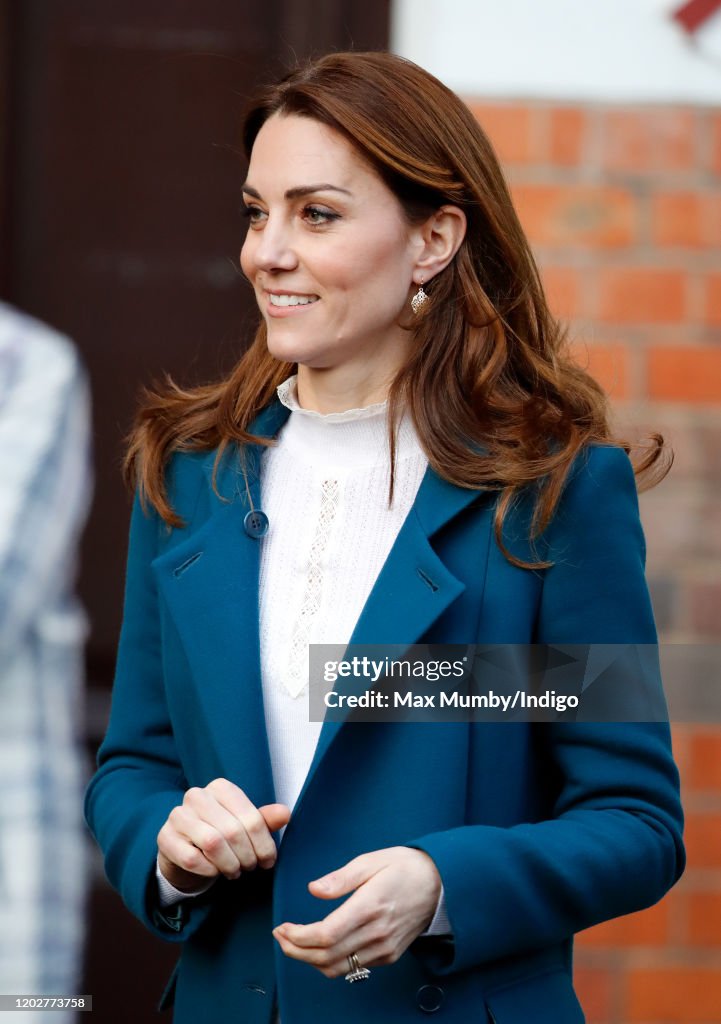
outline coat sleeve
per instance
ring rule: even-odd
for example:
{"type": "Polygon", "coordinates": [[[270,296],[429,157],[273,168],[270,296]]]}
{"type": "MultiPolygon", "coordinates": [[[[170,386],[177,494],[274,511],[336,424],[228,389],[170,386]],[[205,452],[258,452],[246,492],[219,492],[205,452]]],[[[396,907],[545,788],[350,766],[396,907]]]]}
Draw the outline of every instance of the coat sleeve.
{"type": "Polygon", "coordinates": [[[158,598],[150,564],[157,553],[161,523],[155,512],[145,514],[136,495],[132,511],[127,566],[123,621],[119,644],[109,727],[98,754],[98,769],[88,786],[85,802],[86,819],[104,854],[107,876],[130,910],[151,930],[164,939],[183,942],[202,924],[210,909],[210,897],[200,896],[164,910],[158,900],[155,873],[158,833],[172,808],[181,803],[187,786],[176,749],[166,702],[163,675],[158,598]]]}
{"type": "MultiPolygon", "coordinates": [[[[438,973],[460,970],[567,940],[576,932],[608,919],[639,910],[656,903],[679,877],[685,864],[678,774],[671,754],[670,731],[667,722],[557,723],[530,726],[543,731],[544,749],[560,779],[552,812],[547,819],[502,828],[475,823],[426,836],[407,844],[428,852],[440,872],[454,941],[452,953],[438,973]]],[[[657,640],[644,573],[645,552],[632,467],[623,449],[599,446],[588,450],[577,463],[546,537],[552,567],[545,571],[536,638],[539,643],[653,644],[657,640]]]]}

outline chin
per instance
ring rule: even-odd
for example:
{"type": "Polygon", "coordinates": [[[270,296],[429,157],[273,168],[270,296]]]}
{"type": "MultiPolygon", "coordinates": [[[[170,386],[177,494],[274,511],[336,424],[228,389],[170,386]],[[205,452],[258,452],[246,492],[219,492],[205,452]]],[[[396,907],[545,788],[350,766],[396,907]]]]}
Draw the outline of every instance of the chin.
{"type": "Polygon", "coordinates": [[[272,337],[269,332],[267,339],[267,347],[270,354],[278,361],[300,364],[315,368],[324,368],[331,364],[330,357],[316,346],[300,344],[297,338],[280,339],[276,337],[272,337]]]}

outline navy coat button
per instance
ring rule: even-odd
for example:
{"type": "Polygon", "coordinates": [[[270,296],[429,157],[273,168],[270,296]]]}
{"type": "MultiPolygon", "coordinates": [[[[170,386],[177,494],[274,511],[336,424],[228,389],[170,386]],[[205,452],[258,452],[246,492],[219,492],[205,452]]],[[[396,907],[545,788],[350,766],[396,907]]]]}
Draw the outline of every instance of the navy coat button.
{"type": "Polygon", "coordinates": [[[444,995],[444,991],[441,987],[434,985],[424,985],[416,992],[417,1005],[423,1012],[430,1013],[436,1012],[442,1006],[444,995]]]}
{"type": "Polygon", "coordinates": [[[262,510],[251,510],[246,515],[244,519],[244,529],[247,535],[254,539],[258,539],[262,537],[268,532],[269,522],[267,515],[262,510]]]}

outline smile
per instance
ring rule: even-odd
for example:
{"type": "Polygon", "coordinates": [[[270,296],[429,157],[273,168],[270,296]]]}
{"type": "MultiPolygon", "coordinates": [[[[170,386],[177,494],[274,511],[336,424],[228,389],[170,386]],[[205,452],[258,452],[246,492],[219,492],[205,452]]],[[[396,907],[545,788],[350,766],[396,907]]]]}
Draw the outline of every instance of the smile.
{"type": "Polygon", "coordinates": [[[268,293],[270,304],[277,307],[284,307],[306,305],[312,304],[318,300],[317,296],[298,295],[290,294],[278,294],[268,293]]]}

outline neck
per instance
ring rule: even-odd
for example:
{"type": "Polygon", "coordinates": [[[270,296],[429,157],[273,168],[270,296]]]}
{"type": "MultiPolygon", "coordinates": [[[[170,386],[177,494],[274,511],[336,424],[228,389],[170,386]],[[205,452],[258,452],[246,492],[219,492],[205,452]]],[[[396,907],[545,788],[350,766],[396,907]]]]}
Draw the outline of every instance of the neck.
{"type": "Polygon", "coordinates": [[[356,367],[351,371],[344,367],[320,369],[299,365],[297,375],[297,393],[298,401],[302,408],[325,414],[344,412],[348,410],[361,408],[386,401],[391,379],[366,368],[359,373],[356,367]]]}

